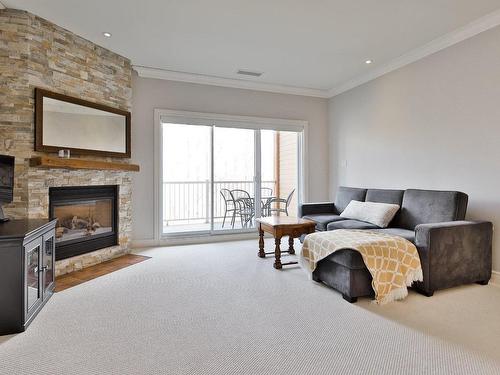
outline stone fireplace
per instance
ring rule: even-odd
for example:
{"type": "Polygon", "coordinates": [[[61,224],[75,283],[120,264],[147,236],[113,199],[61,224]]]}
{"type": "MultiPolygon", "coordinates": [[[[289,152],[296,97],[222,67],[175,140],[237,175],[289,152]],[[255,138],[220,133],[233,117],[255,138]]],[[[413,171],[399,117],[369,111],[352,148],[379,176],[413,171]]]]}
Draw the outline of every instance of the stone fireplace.
{"type": "Polygon", "coordinates": [[[57,219],[56,230],[56,261],[87,253],[107,247],[118,245],[118,194],[119,188],[116,184],[109,186],[54,187],[49,189],[49,218],[57,219]]]}
{"type": "MultiPolygon", "coordinates": [[[[70,215],[67,210],[75,209],[70,221],[76,216],[75,231],[66,231],[75,236],[79,233],[76,229],[84,224],[78,219],[89,221],[87,217],[91,216],[91,220],[98,221],[102,228],[91,233],[92,241],[60,241],[60,245],[56,244],[56,276],[84,268],[118,256],[128,252],[131,238],[131,173],[123,171],[46,169],[46,168],[30,168],[28,172],[29,180],[28,188],[29,200],[29,217],[36,218],[56,217],[59,213],[64,221],[70,215]],[[98,235],[109,226],[109,222],[105,216],[98,216],[92,212],[92,202],[101,200],[97,198],[103,198],[100,203],[102,209],[107,203],[116,208],[113,214],[114,220],[114,232],[112,238],[107,238],[108,245],[104,246],[98,235]],[[72,256],[64,252],[58,251],[60,246],[64,250],[63,244],[75,245],[75,242],[79,242],[78,246],[71,246],[79,255],[72,256]],[[65,208],[60,204],[63,199],[68,198],[67,203],[76,203],[65,208]],[[63,209],[60,213],[57,208],[63,209]],[[84,186],[84,191],[80,190],[84,186]],[[78,203],[83,203],[80,207],[78,203]],[[93,250],[91,245],[95,245],[93,250]]],[[[71,223],[64,223],[71,228],[71,223]]]]}
{"type": "MultiPolygon", "coordinates": [[[[2,101],[0,108],[0,153],[16,157],[14,198],[12,203],[5,206],[6,215],[14,219],[49,217],[49,193],[54,188],[113,185],[119,187],[116,200],[117,206],[116,238],[113,245],[56,261],[56,276],[99,263],[126,253],[130,251],[131,229],[131,172],[112,170],[65,169],[30,167],[29,158],[45,155],[34,151],[34,92],[36,87],[129,111],[131,107],[132,90],[131,86],[132,70],[130,60],[97,45],[48,21],[27,12],[13,9],[0,9],[0,71],[4,78],[0,90],[2,101]]],[[[86,160],[128,163],[132,161],[123,159],[86,156],[86,160]]],[[[103,226],[108,224],[98,223],[103,226]]]]}

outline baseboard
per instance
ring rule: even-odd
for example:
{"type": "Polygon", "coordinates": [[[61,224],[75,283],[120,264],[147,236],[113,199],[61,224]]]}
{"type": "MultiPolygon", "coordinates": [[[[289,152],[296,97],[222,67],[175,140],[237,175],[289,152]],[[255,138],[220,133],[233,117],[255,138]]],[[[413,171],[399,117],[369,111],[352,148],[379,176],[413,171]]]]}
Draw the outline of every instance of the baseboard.
{"type": "Polygon", "coordinates": [[[131,245],[132,249],[141,248],[151,247],[158,246],[158,241],[154,239],[143,239],[139,240],[133,240],[131,241],[131,245]]]}
{"type": "Polygon", "coordinates": [[[221,242],[236,241],[253,239],[258,240],[258,236],[257,232],[252,232],[250,233],[227,234],[215,235],[205,235],[186,237],[179,237],[163,238],[159,240],[152,239],[132,240],[132,248],[135,249],[153,247],[182,245],[199,244],[221,242]]]}
{"type": "Polygon", "coordinates": [[[495,286],[500,287],[500,272],[496,271],[492,271],[492,276],[490,280],[490,284],[495,286]]]}

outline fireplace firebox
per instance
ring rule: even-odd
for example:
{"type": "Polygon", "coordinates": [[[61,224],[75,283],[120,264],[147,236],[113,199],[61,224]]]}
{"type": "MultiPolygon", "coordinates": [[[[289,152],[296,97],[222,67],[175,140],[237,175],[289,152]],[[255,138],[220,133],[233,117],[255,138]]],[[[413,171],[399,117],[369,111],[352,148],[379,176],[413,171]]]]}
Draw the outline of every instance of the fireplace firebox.
{"type": "Polygon", "coordinates": [[[55,259],[60,260],[79,255],[103,248],[118,245],[118,185],[111,186],[95,186],[61,187],[49,188],[49,218],[57,219],[56,230],[56,242],[55,259]]]}

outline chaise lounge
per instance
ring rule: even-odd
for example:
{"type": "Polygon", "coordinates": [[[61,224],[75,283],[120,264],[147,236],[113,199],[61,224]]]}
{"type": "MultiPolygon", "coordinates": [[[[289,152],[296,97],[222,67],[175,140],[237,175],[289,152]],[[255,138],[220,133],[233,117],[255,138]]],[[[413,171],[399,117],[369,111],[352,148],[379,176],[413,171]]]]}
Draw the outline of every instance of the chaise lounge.
{"type": "MultiPolygon", "coordinates": [[[[468,197],[465,193],[454,191],[440,191],[411,189],[403,190],[369,189],[345,187],[339,187],[335,202],[302,204],[299,208],[299,215],[304,218],[315,221],[317,231],[344,229],[356,229],[377,231],[399,236],[411,241],[416,245],[422,265],[424,280],[413,285],[417,291],[431,297],[436,290],[472,283],[487,284],[491,276],[492,262],[492,223],[485,221],[465,221],[468,197]],[[340,215],[352,200],[396,204],[401,206],[387,228],[381,228],[371,223],[344,218],[340,215]]],[[[358,297],[373,295],[372,278],[359,253],[351,249],[345,249],[334,253],[319,262],[313,274],[313,279],[318,282],[322,282],[340,292],[347,301],[356,302],[358,297]]]]}

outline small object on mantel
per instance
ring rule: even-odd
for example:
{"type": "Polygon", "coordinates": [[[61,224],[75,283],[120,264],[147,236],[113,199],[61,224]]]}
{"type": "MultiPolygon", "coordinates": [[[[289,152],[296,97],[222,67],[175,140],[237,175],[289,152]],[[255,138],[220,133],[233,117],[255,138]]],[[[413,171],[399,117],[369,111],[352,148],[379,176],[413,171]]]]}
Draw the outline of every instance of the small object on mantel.
{"type": "Polygon", "coordinates": [[[139,165],[135,164],[118,163],[114,162],[99,161],[79,159],[69,159],[45,156],[30,157],[30,166],[33,167],[52,168],[73,169],[83,169],[106,170],[120,170],[125,171],[138,172],[140,169],[139,165]]]}

